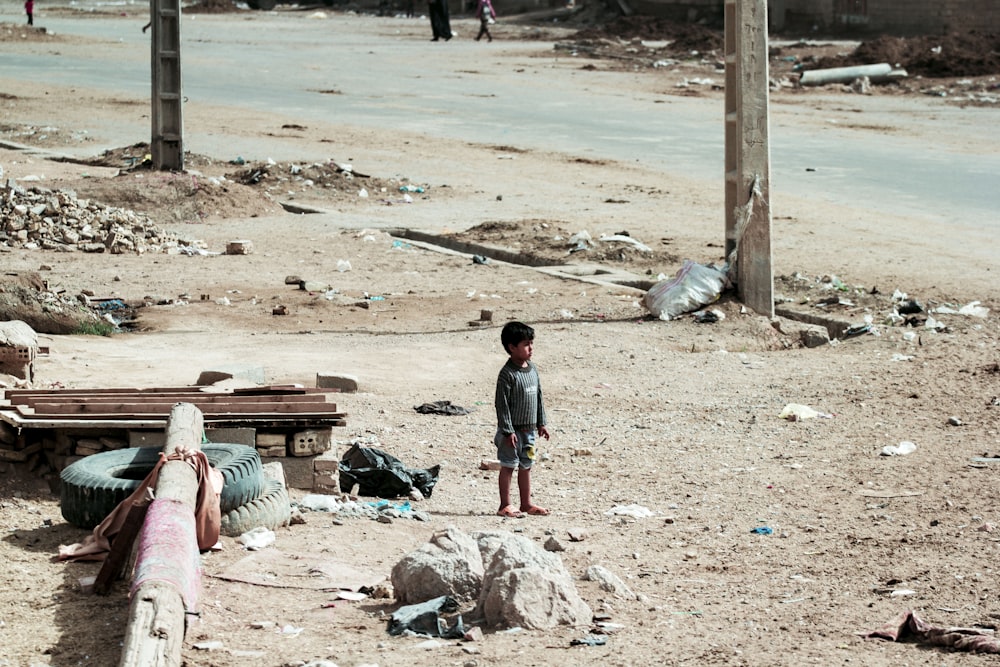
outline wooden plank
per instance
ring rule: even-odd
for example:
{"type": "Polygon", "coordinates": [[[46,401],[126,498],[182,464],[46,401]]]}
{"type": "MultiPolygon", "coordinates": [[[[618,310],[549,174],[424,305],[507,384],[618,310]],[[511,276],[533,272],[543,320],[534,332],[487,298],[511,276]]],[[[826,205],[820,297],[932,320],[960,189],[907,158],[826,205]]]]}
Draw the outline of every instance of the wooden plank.
{"type": "MultiPolygon", "coordinates": [[[[88,403],[51,403],[39,402],[32,407],[19,405],[15,408],[23,414],[29,414],[36,416],[54,414],[63,414],[76,416],[88,414],[102,415],[129,414],[142,414],[147,415],[158,414],[167,415],[178,402],[158,403],[88,403]]],[[[217,403],[194,401],[188,401],[200,409],[207,415],[230,414],[268,414],[307,413],[316,414],[336,411],[336,405],[309,403],[305,404],[291,403],[247,402],[224,402],[217,403]],[[330,405],[334,409],[327,411],[322,409],[319,405],[330,405]]]]}
{"type": "Polygon", "coordinates": [[[73,388],[65,389],[0,389],[0,395],[9,398],[16,396],[60,395],[65,396],[92,396],[106,394],[151,394],[210,395],[231,394],[240,395],[284,395],[338,393],[336,388],[303,387],[292,385],[266,385],[255,387],[239,388],[223,391],[205,391],[211,386],[159,387],[73,388]]]}
{"type": "Polygon", "coordinates": [[[312,394],[308,395],[290,394],[268,395],[258,396],[254,395],[212,394],[185,395],[175,394],[137,395],[121,394],[104,394],[99,396],[77,397],[69,397],[58,395],[45,395],[14,398],[12,405],[35,406],[39,404],[55,404],[72,405],[85,404],[92,405],[122,403],[164,404],[171,405],[181,402],[190,402],[198,405],[207,404],[237,404],[248,403],[271,404],[331,405],[326,394],[312,394]]]}
{"type": "MultiPolygon", "coordinates": [[[[119,420],[125,422],[147,420],[158,420],[160,424],[164,424],[168,412],[99,412],[93,413],[71,412],[35,413],[32,408],[20,406],[16,412],[3,411],[4,415],[13,414],[22,418],[8,422],[13,424],[22,425],[33,420],[77,420],[83,423],[94,420],[119,420]]],[[[347,413],[331,411],[281,412],[267,411],[269,412],[218,412],[206,413],[206,418],[215,421],[222,419],[237,419],[245,421],[295,419],[293,420],[314,419],[343,419],[347,413]]]]}

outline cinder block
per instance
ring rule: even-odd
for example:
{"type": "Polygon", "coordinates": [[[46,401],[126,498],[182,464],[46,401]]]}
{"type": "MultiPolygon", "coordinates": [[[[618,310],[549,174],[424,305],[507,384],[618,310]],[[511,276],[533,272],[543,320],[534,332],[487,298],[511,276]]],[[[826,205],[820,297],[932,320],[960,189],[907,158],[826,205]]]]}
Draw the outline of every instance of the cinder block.
{"type": "Polygon", "coordinates": [[[313,468],[313,459],[309,458],[262,458],[262,464],[266,465],[277,462],[281,464],[284,471],[285,478],[288,488],[292,488],[306,490],[312,490],[314,473],[313,468]]]}
{"type": "Polygon", "coordinates": [[[353,393],[358,391],[358,380],[356,376],[342,373],[326,373],[322,372],[317,374],[316,379],[316,387],[334,389],[346,393],[353,393]]]}
{"type": "Polygon", "coordinates": [[[257,447],[273,447],[278,446],[285,447],[287,442],[287,435],[284,433],[268,433],[256,432],[256,441],[255,443],[257,447]]]}
{"type": "Polygon", "coordinates": [[[286,457],[287,453],[286,447],[284,444],[279,446],[262,447],[258,446],[256,448],[260,457],[279,458],[286,457]]]}
{"type": "Polygon", "coordinates": [[[315,472],[313,480],[313,484],[312,491],[332,495],[341,493],[339,481],[339,472],[315,472]]]}
{"type": "Polygon", "coordinates": [[[296,433],[292,436],[289,446],[289,453],[293,456],[299,457],[308,456],[321,453],[329,450],[331,446],[331,442],[332,428],[307,430],[296,433]]]}
{"type": "Polygon", "coordinates": [[[209,442],[216,443],[242,444],[252,447],[256,446],[256,430],[253,428],[205,428],[205,436],[209,442]]]}
{"type": "Polygon", "coordinates": [[[337,452],[332,449],[318,456],[314,460],[314,470],[318,473],[337,472],[339,476],[339,458],[337,452]]]}

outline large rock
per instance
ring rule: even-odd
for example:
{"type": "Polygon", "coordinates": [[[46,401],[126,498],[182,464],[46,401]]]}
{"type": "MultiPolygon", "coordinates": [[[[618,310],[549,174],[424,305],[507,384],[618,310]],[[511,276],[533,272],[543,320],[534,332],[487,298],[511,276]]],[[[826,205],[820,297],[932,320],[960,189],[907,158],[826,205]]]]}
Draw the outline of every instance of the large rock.
{"type": "Polygon", "coordinates": [[[462,602],[475,601],[479,595],[484,570],[478,546],[473,538],[454,527],[449,527],[434,534],[430,541],[402,558],[392,569],[391,580],[397,599],[402,603],[413,604],[446,595],[462,602]]]}
{"type": "Polygon", "coordinates": [[[479,536],[480,552],[489,556],[485,569],[476,613],[484,618],[489,627],[522,627],[528,629],[545,629],[560,625],[586,625],[592,621],[592,611],[579,595],[571,577],[558,556],[547,552],[527,538],[513,534],[485,533],[479,536]]]}

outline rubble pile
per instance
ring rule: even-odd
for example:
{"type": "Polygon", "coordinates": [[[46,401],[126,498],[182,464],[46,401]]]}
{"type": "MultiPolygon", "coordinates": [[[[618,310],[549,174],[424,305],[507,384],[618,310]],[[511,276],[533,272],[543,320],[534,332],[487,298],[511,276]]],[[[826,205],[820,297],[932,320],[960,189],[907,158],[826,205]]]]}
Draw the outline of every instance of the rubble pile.
{"type": "Polygon", "coordinates": [[[78,199],[73,191],[55,191],[39,186],[23,186],[9,178],[0,190],[0,247],[55,250],[59,251],[108,252],[116,254],[155,252],[167,252],[180,246],[175,235],[157,228],[146,215],[126,209],[109,206],[85,199],[78,199]]]}

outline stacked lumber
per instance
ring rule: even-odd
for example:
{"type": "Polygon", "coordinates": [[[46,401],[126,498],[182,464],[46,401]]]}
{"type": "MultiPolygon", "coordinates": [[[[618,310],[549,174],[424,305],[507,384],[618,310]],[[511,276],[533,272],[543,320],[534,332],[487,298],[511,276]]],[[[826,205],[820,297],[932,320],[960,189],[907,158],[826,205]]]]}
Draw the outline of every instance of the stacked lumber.
{"type": "Polygon", "coordinates": [[[8,389],[0,393],[0,420],[18,429],[43,428],[49,429],[80,428],[128,428],[161,429],[165,427],[171,410],[178,402],[190,403],[203,412],[205,427],[220,428],[311,429],[345,425],[345,416],[327,398],[332,389],[278,385],[272,386],[233,389],[221,392],[200,387],[78,389],[8,389]]]}

